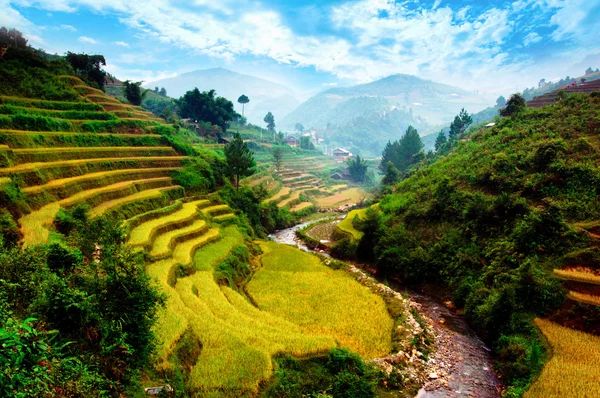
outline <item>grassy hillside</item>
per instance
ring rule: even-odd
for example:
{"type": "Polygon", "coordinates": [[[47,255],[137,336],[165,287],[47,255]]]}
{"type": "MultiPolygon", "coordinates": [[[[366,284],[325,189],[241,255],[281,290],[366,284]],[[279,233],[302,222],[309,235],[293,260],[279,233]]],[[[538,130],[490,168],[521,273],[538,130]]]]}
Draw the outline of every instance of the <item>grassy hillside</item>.
{"type": "MultiPolygon", "coordinates": [[[[316,186],[319,172],[327,179],[333,159],[287,147],[285,163],[288,179],[264,165],[237,190],[229,186],[222,146],[199,145],[194,133],[170,125],[141,108],[126,104],[82,82],[64,61],[48,62],[26,50],[9,50],[0,65],[0,74],[15,77],[0,83],[0,339],[5,350],[0,353],[0,396],[143,396],[143,387],[171,384],[178,396],[257,396],[268,382],[275,396],[289,388],[288,380],[279,381],[285,368],[304,379],[304,394],[358,387],[370,398],[378,382],[383,389],[386,376],[341,345],[350,346],[366,358],[388,354],[393,344],[416,345],[408,337],[393,335],[392,325],[403,325],[409,310],[396,305],[391,313],[385,300],[341,271],[329,268],[318,258],[287,246],[253,241],[278,226],[292,224],[299,215],[316,210],[308,190],[319,198],[332,197],[335,202],[355,200],[357,188],[316,186]],[[322,373],[313,376],[289,365],[309,356],[322,373]],[[280,283],[277,292],[269,288],[269,280],[280,283]],[[355,306],[341,305],[338,295],[355,306]],[[297,274],[294,283],[287,283],[289,274],[297,274]],[[337,196],[342,188],[348,188],[346,195],[337,196]],[[332,359],[340,369],[328,366],[332,359]],[[255,301],[246,293],[247,284],[255,301]]],[[[271,153],[262,145],[256,157],[268,163],[271,153]]]]}
{"type": "Polygon", "coordinates": [[[578,95],[568,96],[556,105],[523,111],[511,117],[503,118],[493,128],[477,131],[461,142],[450,154],[431,160],[415,169],[411,176],[395,186],[392,193],[382,198],[380,205],[382,214],[370,222],[364,239],[374,243],[373,257],[380,271],[397,275],[408,283],[422,282],[446,285],[456,305],[462,309],[473,326],[493,347],[499,370],[511,393],[521,394],[542,365],[541,344],[531,322],[535,316],[551,316],[556,321],[575,328],[598,333],[598,310],[590,296],[598,296],[599,292],[584,285],[564,287],[575,291],[566,302],[561,282],[553,276],[552,270],[564,268],[581,277],[599,273],[600,254],[597,228],[600,217],[600,97],[597,93],[590,96],[578,95]]]}

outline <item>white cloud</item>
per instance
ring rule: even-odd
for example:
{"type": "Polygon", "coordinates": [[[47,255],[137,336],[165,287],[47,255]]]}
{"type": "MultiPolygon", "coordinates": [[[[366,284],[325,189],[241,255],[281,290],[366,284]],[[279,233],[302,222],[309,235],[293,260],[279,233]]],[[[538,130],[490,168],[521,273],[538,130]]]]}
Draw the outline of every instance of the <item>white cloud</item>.
{"type": "MultiPolygon", "coordinates": [[[[22,6],[33,6],[49,11],[73,12],[82,7],[101,13],[113,13],[124,23],[138,32],[139,37],[151,37],[155,42],[173,45],[183,49],[230,61],[245,56],[271,59],[279,63],[296,67],[307,66],[330,73],[347,82],[365,82],[394,73],[408,73],[469,88],[478,88],[521,85],[557,65],[541,65],[527,53],[518,54],[511,42],[515,37],[527,46],[542,38],[527,25],[534,20],[555,28],[553,40],[572,40],[574,44],[571,54],[586,55],[580,45],[585,42],[590,49],[599,47],[600,25],[586,20],[600,1],[519,0],[482,11],[468,7],[454,9],[438,0],[431,9],[422,8],[415,2],[398,2],[391,0],[355,0],[339,3],[325,9],[334,33],[323,35],[298,35],[279,13],[266,9],[265,3],[201,0],[194,0],[189,4],[167,0],[0,0],[0,6],[5,5],[12,17],[27,21],[9,5],[17,2],[22,6]],[[335,33],[336,28],[345,33],[335,33]]],[[[97,44],[96,40],[83,36],[79,40],[86,43],[97,44]]],[[[119,47],[126,42],[113,42],[119,47]]],[[[125,56],[120,63],[129,63],[125,56]]]]}
{"type": "Polygon", "coordinates": [[[123,41],[117,41],[112,43],[118,46],[128,48],[130,47],[129,44],[123,41]]]}
{"type": "Polygon", "coordinates": [[[524,38],[523,42],[524,46],[528,46],[528,45],[536,43],[541,41],[542,39],[542,37],[538,34],[535,32],[531,32],[524,38]]]}
{"type": "Polygon", "coordinates": [[[70,25],[65,24],[61,24],[60,27],[63,30],[74,32],[78,30],[74,27],[70,25]]]}
{"type": "Polygon", "coordinates": [[[85,36],[80,36],[78,39],[79,42],[89,44],[100,44],[100,42],[92,38],[85,36]]]}

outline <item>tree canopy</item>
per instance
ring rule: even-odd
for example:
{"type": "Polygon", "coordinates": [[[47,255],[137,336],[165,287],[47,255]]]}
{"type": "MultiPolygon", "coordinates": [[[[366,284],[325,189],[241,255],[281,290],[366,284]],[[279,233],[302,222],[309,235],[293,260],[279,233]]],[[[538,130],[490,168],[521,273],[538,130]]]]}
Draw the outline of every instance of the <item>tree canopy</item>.
{"type": "Polygon", "coordinates": [[[123,82],[123,91],[125,96],[130,103],[137,106],[141,105],[143,100],[147,94],[147,90],[142,91],[141,86],[142,82],[132,82],[127,80],[123,82]]]}
{"type": "Polygon", "coordinates": [[[350,175],[353,180],[357,182],[361,183],[365,182],[368,166],[365,160],[360,157],[358,154],[356,157],[348,159],[347,163],[350,175]]]}
{"type": "Polygon", "coordinates": [[[90,84],[95,85],[99,88],[102,89],[105,83],[107,73],[101,68],[107,64],[103,55],[96,55],[80,54],[68,52],[66,58],[77,74],[90,84]]]}
{"type": "Polygon", "coordinates": [[[277,172],[279,172],[281,168],[283,156],[283,153],[281,148],[275,148],[272,153],[273,155],[273,159],[277,172]]]}
{"type": "Polygon", "coordinates": [[[176,101],[179,107],[179,113],[182,118],[189,118],[210,123],[219,126],[224,132],[227,129],[229,121],[233,120],[237,115],[234,109],[232,102],[222,97],[217,97],[215,89],[208,91],[201,92],[197,88],[188,91],[176,101]]]}
{"type": "Polygon", "coordinates": [[[239,179],[254,174],[255,162],[252,151],[248,147],[241,137],[239,133],[235,133],[232,141],[225,146],[224,150],[227,162],[227,166],[229,173],[235,180],[236,188],[239,189],[239,179]]]}
{"type": "Polygon", "coordinates": [[[26,48],[28,40],[24,37],[20,31],[14,28],[8,29],[5,27],[0,27],[0,44],[6,45],[9,47],[26,48]]]}
{"type": "Polygon", "coordinates": [[[435,143],[435,148],[436,152],[438,151],[446,144],[447,140],[446,134],[442,131],[441,130],[437,137],[435,143]]]}
{"type": "Polygon", "coordinates": [[[413,126],[409,126],[404,135],[399,141],[389,142],[386,145],[382,154],[382,159],[379,167],[384,174],[388,168],[386,163],[391,162],[394,166],[394,167],[401,171],[408,169],[411,165],[417,161],[416,155],[421,152],[423,148],[423,144],[417,131],[413,126]]]}
{"type": "Polygon", "coordinates": [[[305,129],[303,125],[304,124],[299,123],[296,123],[295,126],[295,130],[299,132],[299,133],[303,133],[305,129]]]}
{"type": "Polygon", "coordinates": [[[521,94],[516,93],[516,94],[511,95],[510,99],[507,102],[505,107],[499,111],[501,116],[511,116],[517,113],[526,108],[526,102],[524,98],[521,94]]]}
{"type": "Polygon", "coordinates": [[[458,139],[462,133],[466,130],[473,120],[466,110],[463,108],[453,121],[450,126],[449,139],[452,140],[458,139]]]}
{"type": "Polygon", "coordinates": [[[247,95],[242,94],[238,99],[238,103],[242,104],[242,117],[244,114],[244,108],[245,104],[249,103],[250,101],[250,100],[247,95]]]}
{"type": "Polygon", "coordinates": [[[264,122],[267,123],[267,128],[269,132],[274,132],[275,130],[275,120],[273,114],[270,112],[268,112],[266,116],[264,118],[264,122]]]}

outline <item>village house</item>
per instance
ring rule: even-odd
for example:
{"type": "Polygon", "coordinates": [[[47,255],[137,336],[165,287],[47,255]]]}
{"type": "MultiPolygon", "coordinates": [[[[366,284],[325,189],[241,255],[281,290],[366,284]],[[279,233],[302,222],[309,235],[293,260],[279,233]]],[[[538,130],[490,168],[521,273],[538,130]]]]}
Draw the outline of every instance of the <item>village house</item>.
{"type": "Polygon", "coordinates": [[[338,162],[342,162],[349,158],[353,156],[351,152],[343,148],[338,148],[334,150],[333,150],[332,154],[336,161],[338,162]]]}
{"type": "Polygon", "coordinates": [[[290,136],[286,138],[286,144],[292,147],[298,147],[300,142],[297,138],[293,136],[290,136]]]}

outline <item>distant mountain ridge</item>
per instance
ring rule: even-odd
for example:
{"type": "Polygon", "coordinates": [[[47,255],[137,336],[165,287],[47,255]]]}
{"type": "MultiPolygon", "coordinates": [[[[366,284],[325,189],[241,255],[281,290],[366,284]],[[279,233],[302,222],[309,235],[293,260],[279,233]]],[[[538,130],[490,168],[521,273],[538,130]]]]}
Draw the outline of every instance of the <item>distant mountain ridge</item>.
{"type": "Polygon", "coordinates": [[[276,119],[276,123],[300,104],[295,92],[290,88],[280,84],[253,76],[239,73],[223,68],[210,68],[212,69],[197,70],[146,84],[145,87],[165,87],[169,96],[176,98],[180,97],[187,91],[196,87],[203,92],[215,88],[217,95],[227,98],[233,102],[237,111],[242,114],[242,106],[236,102],[240,95],[244,94],[248,96],[250,101],[244,108],[244,113],[249,122],[260,125],[264,125],[263,119],[267,112],[272,112],[276,119]]]}
{"type": "Polygon", "coordinates": [[[355,151],[363,151],[372,156],[377,156],[387,141],[399,139],[408,125],[411,124],[418,128],[421,134],[426,133],[431,127],[450,123],[463,107],[470,113],[475,113],[490,105],[490,101],[485,97],[457,87],[435,82],[404,74],[396,74],[373,82],[349,87],[331,88],[312,97],[286,116],[280,124],[281,129],[292,131],[296,123],[300,123],[306,128],[327,129],[331,144],[350,147],[355,151]]]}

